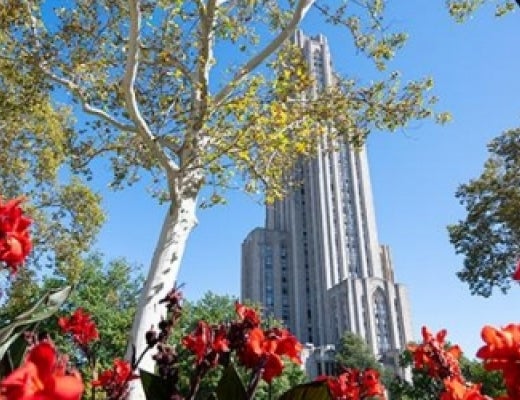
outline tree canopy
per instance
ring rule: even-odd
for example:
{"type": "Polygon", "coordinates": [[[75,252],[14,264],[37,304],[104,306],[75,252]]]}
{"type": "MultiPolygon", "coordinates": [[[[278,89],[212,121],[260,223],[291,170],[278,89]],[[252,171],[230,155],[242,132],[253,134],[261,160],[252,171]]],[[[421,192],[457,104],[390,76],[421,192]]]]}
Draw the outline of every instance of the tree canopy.
{"type": "Polygon", "coordinates": [[[367,369],[368,368],[380,371],[382,370],[381,364],[377,360],[363,338],[351,332],[346,332],[340,339],[337,347],[336,360],[339,365],[346,368],[355,368],[361,370],[367,369]]]}
{"type": "Polygon", "coordinates": [[[465,379],[469,382],[482,384],[481,389],[482,394],[495,398],[506,395],[506,389],[501,371],[490,371],[486,370],[482,363],[477,360],[471,360],[466,357],[462,356],[460,360],[461,372],[465,379]]]}
{"type": "Polygon", "coordinates": [[[448,227],[451,243],[455,246],[456,252],[464,257],[462,270],[457,274],[460,279],[468,284],[472,293],[489,297],[495,287],[505,292],[509,289],[512,275],[520,254],[520,216],[518,212],[520,205],[520,128],[505,131],[488,145],[489,157],[480,176],[459,187],[456,195],[466,210],[465,218],[448,227]]]}
{"type": "MultiPolygon", "coordinates": [[[[400,88],[398,75],[365,86],[339,77],[337,84],[311,98],[304,95],[312,84],[299,50],[284,44],[314,3],[329,22],[347,26],[361,50],[383,69],[385,64],[404,43],[407,36],[400,32],[377,32],[384,9],[383,2],[367,1],[355,8],[307,0],[286,4],[269,1],[174,1],[136,1],[122,2],[79,0],[52,9],[50,2],[10,2],[2,11],[2,34],[5,39],[0,47],[11,69],[25,69],[27,74],[45,83],[46,88],[67,90],[87,114],[95,118],[88,122],[91,127],[72,140],[71,150],[78,169],[87,170],[89,161],[100,155],[108,155],[114,171],[113,187],[120,187],[137,181],[145,170],[151,172],[153,192],[162,200],[173,200],[182,190],[174,178],[189,170],[199,170],[192,182],[181,182],[191,191],[207,183],[218,189],[246,183],[246,191],[266,190],[268,199],[278,198],[287,189],[281,173],[300,157],[315,153],[324,122],[334,122],[338,128],[334,134],[345,140],[361,142],[372,129],[395,130],[413,119],[433,116],[424,92],[431,88],[431,79],[412,81],[400,88]],[[216,53],[217,45],[235,47],[238,65],[228,63],[216,53]],[[258,33],[264,25],[274,32],[265,38],[258,33]],[[232,179],[230,166],[237,168],[240,179],[232,179]],[[267,63],[273,73],[256,70],[267,63]]],[[[209,202],[222,202],[219,192],[209,202]]]]}
{"type": "MultiPolygon", "coordinates": [[[[61,106],[54,102],[50,93],[51,87],[35,70],[30,64],[15,66],[9,57],[0,57],[0,195],[4,200],[24,195],[26,199],[23,205],[34,220],[32,231],[34,249],[29,265],[40,269],[47,266],[64,270],[71,276],[77,275],[81,266],[82,253],[88,250],[104,219],[99,197],[77,176],[73,177],[69,174],[68,161],[71,149],[70,144],[74,139],[76,132],[72,127],[71,107],[61,106]]],[[[6,21],[2,14],[9,10],[3,6],[0,12],[0,48],[10,41],[2,30],[6,21]]]]}
{"type": "MultiPolygon", "coordinates": [[[[95,352],[98,368],[105,368],[111,366],[113,359],[124,355],[127,342],[128,330],[130,329],[137,304],[138,295],[142,280],[130,263],[122,259],[113,260],[105,264],[101,255],[97,254],[91,254],[86,258],[77,283],[69,297],[60,310],[60,314],[68,315],[78,308],[82,308],[94,317],[100,333],[100,340],[95,343],[95,352]]],[[[0,309],[0,320],[11,320],[24,311],[50,289],[63,287],[69,283],[73,283],[64,274],[57,273],[52,276],[46,276],[43,281],[38,283],[30,270],[22,269],[6,293],[7,301],[0,309]]],[[[67,346],[67,354],[77,354],[71,349],[69,341],[63,339],[63,334],[57,324],[57,318],[52,317],[42,322],[38,327],[39,331],[48,333],[59,346],[67,346]]]]}

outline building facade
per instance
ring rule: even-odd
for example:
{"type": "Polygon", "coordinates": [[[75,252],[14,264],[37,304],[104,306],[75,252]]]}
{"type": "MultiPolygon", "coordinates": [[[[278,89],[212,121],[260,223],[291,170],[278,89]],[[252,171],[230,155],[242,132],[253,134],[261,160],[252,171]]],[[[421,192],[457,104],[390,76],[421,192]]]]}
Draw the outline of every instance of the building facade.
{"type": "MultiPolygon", "coordinates": [[[[242,298],[263,303],[266,313],[284,321],[291,331],[304,343],[311,343],[315,346],[326,346],[337,343],[344,332],[350,331],[363,337],[376,356],[386,364],[396,365],[398,352],[412,339],[411,316],[405,287],[395,282],[389,247],[379,245],[366,149],[355,149],[347,144],[341,144],[338,150],[333,152],[318,151],[317,157],[309,161],[302,161],[293,172],[301,184],[283,200],[267,207],[266,226],[252,231],[242,244],[242,298]]],[[[321,35],[311,39],[300,31],[295,34],[295,42],[302,49],[316,83],[314,90],[333,84],[334,80],[330,54],[326,38],[321,35]]]]}

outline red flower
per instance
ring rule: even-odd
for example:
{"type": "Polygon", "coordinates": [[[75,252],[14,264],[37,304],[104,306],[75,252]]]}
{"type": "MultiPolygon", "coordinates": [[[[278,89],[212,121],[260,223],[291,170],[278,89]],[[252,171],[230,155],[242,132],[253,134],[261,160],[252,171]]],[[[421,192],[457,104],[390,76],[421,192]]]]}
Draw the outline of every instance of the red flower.
{"type": "Polygon", "coordinates": [[[517,281],[520,281],[520,260],[519,260],[516,266],[516,269],[512,276],[513,279],[517,281]]]}
{"type": "Polygon", "coordinates": [[[101,372],[98,379],[92,381],[92,386],[97,387],[101,387],[106,390],[117,388],[121,389],[126,385],[133,379],[139,378],[132,373],[132,367],[128,361],[122,360],[117,357],[114,361],[114,365],[111,369],[101,372]]]}
{"type": "Polygon", "coordinates": [[[486,400],[491,398],[484,395],[480,392],[481,384],[472,385],[468,385],[463,382],[458,378],[449,378],[444,380],[445,389],[441,395],[439,400],[486,400]]]}
{"type": "Polygon", "coordinates": [[[368,397],[377,397],[384,398],[384,394],[385,390],[384,386],[382,385],[379,379],[380,375],[378,371],[372,369],[368,369],[363,372],[361,380],[362,390],[363,396],[368,397]]]}
{"type": "Polygon", "coordinates": [[[241,363],[245,366],[249,368],[254,368],[258,366],[260,362],[262,356],[264,352],[264,348],[263,346],[265,338],[263,331],[259,328],[254,328],[248,332],[246,341],[243,347],[239,350],[237,354],[241,363]]]}
{"type": "Polygon", "coordinates": [[[485,362],[495,359],[503,359],[516,360],[520,361],[520,324],[510,324],[501,329],[497,329],[490,326],[484,326],[481,332],[481,336],[486,345],[480,348],[477,353],[477,357],[483,358],[485,362]]]}
{"type": "Polygon", "coordinates": [[[281,357],[286,356],[296,363],[301,363],[300,356],[300,352],[302,347],[295,337],[286,330],[276,328],[265,332],[259,328],[253,328],[248,333],[246,343],[238,353],[239,360],[245,366],[252,369],[263,368],[262,378],[269,383],[274,378],[282,374],[284,365],[281,357]]]}
{"type": "Polygon", "coordinates": [[[102,372],[97,380],[92,381],[92,386],[97,387],[107,387],[113,384],[122,385],[133,379],[135,379],[139,376],[132,374],[132,370],[131,366],[127,361],[120,359],[115,359],[113,363],[113,368],[102,372]]]}
{"type": "Polygon", "coordinates": [[[239,317],[240,321],[246,325],[250,328],[257,328],[260,324],[260,318],[258,314],[254,309],[241,304],[238,302],[236,302],[235,305],[236,312],[239,317]]]}
{"type": "Polygon", "coordinates": [[[211,347],[213,351],[220,353],[226,352],[230,352],[229,345],[229,341],[227,337],[227,331],[223,325],[222,325],[217,328],[213,330],[213,335],[211,347]]]}
{"type": "Polygon", "coordinates": [[[44,341],[39,343],[32,348],[28,354],[22,366],[14,371],[2,381],[0,383],[0,390],[1,398],[7,400],[80,400],[84,387],[79,373],[75,372],[71,375],[66,375],[64,365],[58,361],[55,348],[49,341],[44,341]]]}
{"type": "Polygon", "coordinates": [[[199,321],[196,330],[192,333],[182,339],[182,342],[185,347],[196,355],[197,363],[201,363],[205,357],[211,338],[211,330],[208,324],[203,321],[199,321]]]}
{"type": "Polygon", "coordinates": [[[224,326],[220,326],[214,329],[213,329],[204,321],[199,321],[196,330],[189,335],[183,338],[182,342],[184,346],[195,354],[198,365],[205,359],[209,360],[212,365],[216,365],[218,362],[219,355],[224,352],[229,352],[227,333],[224,326]]]}
{"type": "Polygon", "coordinates": [[[379,379],[379,372],[372,369],[366,369],[363,373],[356,369],[347,369],[337,377],[319,376],[315,381],[325,381],[329,389],[331,395],[334,400],[356,400],[372,398],[385,399],[385,389],[379,379]]]}
{"type": "Polygon", "coordinates": [[[70,318],[62,317],[58,319],[58,324],[64,333],[68,333],[72,334],[73,340],[81,346],[88,346],[91,342],[99,339],[99,333],[95,323],[91,318],[90,314],[86,313],[82,308],[78,308],[71,316],[70,318]]]}
{"type": "Polygon", "coordinates": [[[99,387],[103,388],[110,398],[123,398],[128,390],[128,382],[139,377],[133,373],[131,365],[127,361],[119,359],[115,359],[113,363],[113,368],[102,372],[97,380],[92,381],[92,387],[99,387]]]}
{"type": "Polygon", "coordinates": [[[279,376],[282,374],[284,366],[283,362],[280,356],[272,353],[268,353],[264,355],[265,359],[264,370],[262,374],[262,379],[268,383],[271,383],[274,378],[279,376]]]}
{"type": "Polygon", "coordinates": [[[261,378],[269,383],[276,377],[282,374],[284,365],[280,355],[276,353],[276,341],[267,339],[262,329],[258,328],[254,328],[249,331],[246,343],[243,347],[237,354],[240,362],[246,367],[255,370],[263,369],[261,378]]]}
{"type": "Polygon", "coordinates": [[[24,261],[32,249],[32,244],[28,228],[32,221],[31,219],[23,215],[23,212],[19,205],[23,199],[14,199],[4,203],[0,200],[0,261],[4,262],[9,269],[15,274],[18,268],[24,261]]]}
{"type": "Polygon", "coordinates": [[[271,331],[271,336],[274,332],[276,339],[276,351],[275,349],[276,354],[285,356],[289,358],[293,363],[301,364],[301,360],[300,356],[302,348],[301,344],[294,335],[291,334],[288,330],[284,329],[278,329],[276,328],[271,331]]]}
{"type": "Polygon", "coordinates": [[[448,348],[445,342],[445,338],[447,334],[446,330],[439,331],[435,336],[430,332],[428,328],[424,327],[422,329],[423,343],[419,345],[409,345],[408,349],[413,352],[414,363],[414,367],[420,369],[425,369],[430,376],[437,378],[459,377],[461,373],[458,361],[462,353],[459,346],[455,345],[448,348]]]}
{"type": "Polygon", "coordinates": [[[199,321],[196,330],[191,334],[183,338],[182,342],[185,347],[196,355],[197,363],[201,363],[204,358],[210,339],[210,328],[208,324],[203,321],[199,321]]]}
{"type": "Polygon", "coordinates": [[[354,369],[349,369],[337,377],[321,376],[317,377],[315,381],[324,381],[326,382],[333,399],[356,400],[360,400],[360,387],[359,380],[360,374],[358,370],[354,369]]]}
{"type": "Polygon", "coordinates": [[[477,357],[482,358],[485,369],[502,371],[509,398],[520,398],[520,324],[509,324],[503,328],[497,329],[490,326],[484,326],[481,333],[482,338],[486,344],[479,349],[477,353],[477,357]]]}

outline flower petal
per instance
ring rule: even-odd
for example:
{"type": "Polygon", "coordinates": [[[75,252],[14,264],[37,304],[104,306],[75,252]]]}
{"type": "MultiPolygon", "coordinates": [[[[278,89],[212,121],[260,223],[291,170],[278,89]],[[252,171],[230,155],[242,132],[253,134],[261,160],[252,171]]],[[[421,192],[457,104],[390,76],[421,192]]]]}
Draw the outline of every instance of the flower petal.
{"type": "Polygon", "coordinates": [[[54,382],[53,395],[52,400],[78,400],[80,399],[84,389],[84,386],[80,377],[77,371],[74,375],[60,376],[54,378],[54,382]]]}

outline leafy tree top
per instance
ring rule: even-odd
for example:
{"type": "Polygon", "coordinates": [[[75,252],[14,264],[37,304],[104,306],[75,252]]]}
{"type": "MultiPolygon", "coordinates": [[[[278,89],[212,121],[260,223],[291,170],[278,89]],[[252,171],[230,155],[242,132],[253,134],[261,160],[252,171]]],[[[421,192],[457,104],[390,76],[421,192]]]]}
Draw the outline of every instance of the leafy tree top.
{"type": "Polygon", "coordinates": [[[342,367],[360,369],[358,370],[372,369],[380,371],[381,370],[381,366],[366,343],[363,338],[351,332],[346,332],[341,338],[337,347],[336,360],[342,367]]]}
{"type": "Polygon", "coordinates": [[[435,98],[426,95],[432,84],[431,79],[410,82],[401,87],[398,74],[391,74],[390,79],[362,85],[338,76],[337,84],[319,93],[311,93],[313,84],[299,50],[288,44],[288,39],[313,4],[328,22],[346,26],[352,34],[356,46],[382,69],[404,43],[406,35],[381,29],[384,3],[380,1],[363,1],[356,4],[306,0],[283,2],[259,0],[128,1],[124,2],[77,0],[52,8],[49,2],[30,1],[12,2],[2,10],[1,49],[11,68],[23,68],[53,89],[64,88],[91,118],[90,127],[72,140],[74,167],[89,173],[89,161],[101,155],[107,155],[113,167],[113,186],[119,188],[137,181],[145,170],[152,174],[152,191],[159,199],[175,201],[180,197],[193,195],[205,184],[216,188],[207,204],[224,202],[221,189],[241,186],[248,192],[266,191],[266,200],[272,201],[282,196],[287,186],[284,173],[300,158],[314,155],[319,147],[330,150],[339,139],[360,144],[372,129],[393,130],[406,125],[409,120],[432,117],[435,98]],[[268,65],[270,73],[259,67],[268,65]]]}
{"type": "MultiPolygon", "coordinates": [[[[81,267],[82,253],[88,249],[104,220],[104,216],[99,204],[99,196],[87,187],[79,177],[70,177],[67,160],[77,133],[72,128],[71,108],[55,104],[49,91],[52,87],[30,63],[17,64],[4,52],[0,58],[0,196],[4,200],[22,195],[27,196],[23,207],[35,222],[31,227],[35,249],[30,259],[32,267],[55,266],[67,271],[70,276],[77,276],[81,267]]],[[[4,49],[11,41],[3,29],[8,20],[3,18],[13,6],[9,4],[0,8],[0,48],[4,49]]]]}
{"type": "Polygon", "coordinates": [[[467,282],[472,293],[487,297],[491,295],[494,288],[498,288],[504,293],[510,288],[511,278],[520,254],[520,219],[518,212],[520,205],[520,129],[512,129],[492,140],[488,146],[489,157],[480,176],[459,187],[456,194],[467,213],[464,219],[448,227],[451,242],[458,253],[464,255],[463,268],[457,275],[462,281],[467,282]]]}

